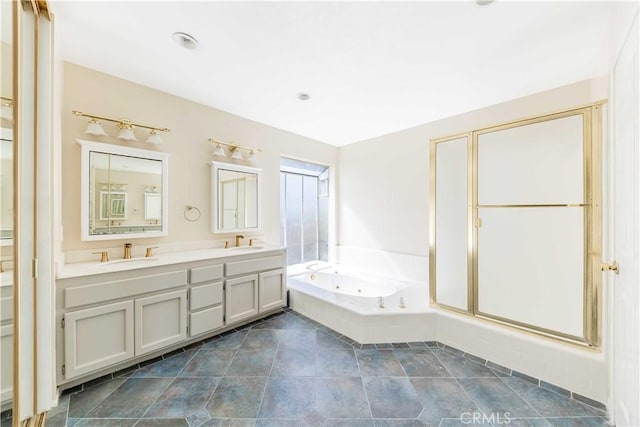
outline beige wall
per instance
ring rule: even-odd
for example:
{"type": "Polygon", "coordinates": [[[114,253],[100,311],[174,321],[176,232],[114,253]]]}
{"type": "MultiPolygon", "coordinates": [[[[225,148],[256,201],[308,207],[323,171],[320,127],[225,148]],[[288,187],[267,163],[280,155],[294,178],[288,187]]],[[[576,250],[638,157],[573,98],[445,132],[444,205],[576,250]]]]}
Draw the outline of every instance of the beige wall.
{"type": "MultiPolygon", "coordinates": [[[[62,101],[62,118],[61,193],[58,202],[62,204],[61,220],[64,231],[61,246],[62,251],[120,246],[130,239],[99,242],[81,242],[80,237],[80,146],[75,142],[78,138],[121,145],[127,145],[113,137],[94,137],[82,135],[88,120],[71,115],[73,110],[116,118],[127,118],[135,122],[173,129],[171,133],[162,136],[165,142],[156,149],[169,153],[169,235],[163,238],[135,239],[134,245],[182,242],[228,237],[229,235],[214,236],[210,231],[210,167],[208,162],[215,159],[211,154],[213,147],[206,140],[210,137],[261,149],[255,166],[263,169],[263,190],[262,233],[266,242],[279,243],[279,163],[281,154],[310,160],[329,165],[335,165],[337,161],[337,148],[252,121],[175,96],[70,63],[64,63],[64,71],[62,101]],[[196,205],[202,212],[202,218],[196,223],[187,222],[182,215],[186,205],[196,205]]],[[[109,135],[117,135],[115,124],[102,123],[109,135]]],[[[154,150],[154,146],[140,142],[128,144],[135,147],[154,150]]],[[[147,133],[137,129],[138,140],[145,141],[147,133]]]]}
{"type": "Polygon", "coordinates": [[[340,148],[339,152],[338,213],[338,245],[380,250],[395,253],[428,257],[429,143],[429,139],[470,130],[524,117],[585,104],[607,96],[608,80],[604,77],[574,84],[441,120],[340,148]]]}

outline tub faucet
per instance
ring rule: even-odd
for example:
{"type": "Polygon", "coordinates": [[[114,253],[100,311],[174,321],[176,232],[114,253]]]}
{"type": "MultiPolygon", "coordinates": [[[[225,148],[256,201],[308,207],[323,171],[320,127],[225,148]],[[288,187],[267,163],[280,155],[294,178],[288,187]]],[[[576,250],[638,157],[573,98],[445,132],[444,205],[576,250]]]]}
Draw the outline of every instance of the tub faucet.
{"type": "Polygon", "coordinates": [[[124,246],[124,253],[123,258],[126,259],[131,259],[131,252],[132,244],[130,243],[125,243],[124,246]]]}
{"type": "Polygon", "coordinates": [[[235,246],[238,247],[240,246],[240,240],[246,238],[242,235],[236,235],[235,238],[235,246]]]}
{"type": "Polygon", "coordinates": [[[312,263],[306,266],[307,271],[308,270],[316,272],[314,271],[317,271],[313,269],[314,266],[318,266],[320,264],[318,263],[312,263]]]}

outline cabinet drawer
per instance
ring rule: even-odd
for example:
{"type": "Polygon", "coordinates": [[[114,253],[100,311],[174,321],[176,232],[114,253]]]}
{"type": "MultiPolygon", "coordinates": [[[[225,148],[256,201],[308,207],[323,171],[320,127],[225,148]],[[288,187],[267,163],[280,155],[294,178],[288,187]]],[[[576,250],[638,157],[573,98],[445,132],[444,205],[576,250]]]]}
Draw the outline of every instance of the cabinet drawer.
{"type": "Polygon", "coordinates": [[[229,262],[225,264],[225,268],[226,276],[233,276],[241,274],[249,273],[279,268],[282,268],[284,264],[284,259],[283,255],[276,255],[278,256],[273,256],[248,260],[235,262],[229,262]]]}
{"type": "Polygon", "coordinates": [[[197,310],[209,306],[216,305],[222,303],[223,297],[223,286],[222,282],[218,282],[214,283],[192,287],[190,291],[190,310],[197,310]]]}
{"type": "Polygon", "coordinates": [[[142,276],[121,280],[67,288],[64,293],[65,308],[71,308],[115,299],[129,297],[139,294],[163,290],[185,285],[187,282],[187,270],[142,276]]]}
{"type": "Polygon", "coordinates": [[[223,265],[221,264],[219,265],[210,266],[195,268],[191,268],[191,282],[192,284],[211,281],[223,278],[223,265]]]}
{"type": "Polygon", "coordinates": [[[190,314],[190,336],[194,336],[217,329],[223,326],[223,306],[219,306],[203,310],[199,312],[190,314]]]}

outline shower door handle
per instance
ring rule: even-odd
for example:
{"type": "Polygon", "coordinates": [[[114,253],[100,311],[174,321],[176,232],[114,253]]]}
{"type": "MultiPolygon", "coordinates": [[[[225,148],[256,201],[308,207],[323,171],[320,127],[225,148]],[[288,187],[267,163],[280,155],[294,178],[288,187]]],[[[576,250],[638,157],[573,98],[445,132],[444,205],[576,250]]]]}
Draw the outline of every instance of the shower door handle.
{"type": "Polygon", "coordinates": [[[617,262],[615,260],[612,264],[604,263],[601,264],[601,271],[613,271],[616,273],[614,274],[619,274],[619,266],[617,262]]]}

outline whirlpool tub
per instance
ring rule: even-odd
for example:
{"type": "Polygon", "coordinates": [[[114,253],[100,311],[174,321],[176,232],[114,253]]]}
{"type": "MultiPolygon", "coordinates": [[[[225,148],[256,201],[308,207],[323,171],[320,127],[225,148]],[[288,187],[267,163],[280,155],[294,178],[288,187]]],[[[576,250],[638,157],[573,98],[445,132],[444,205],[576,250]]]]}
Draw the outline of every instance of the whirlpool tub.
{"type": "Polygon", "coordinates": [[[422,341],[434,339],[434,311],[429,308],[427,283],[403,281],[387,277],[374,276],[350,269],[346,266],[323,263],[312,263],[305,265],[299,265],[289,269],[288,284],[291,308],[361,343],[422,341]]]}

